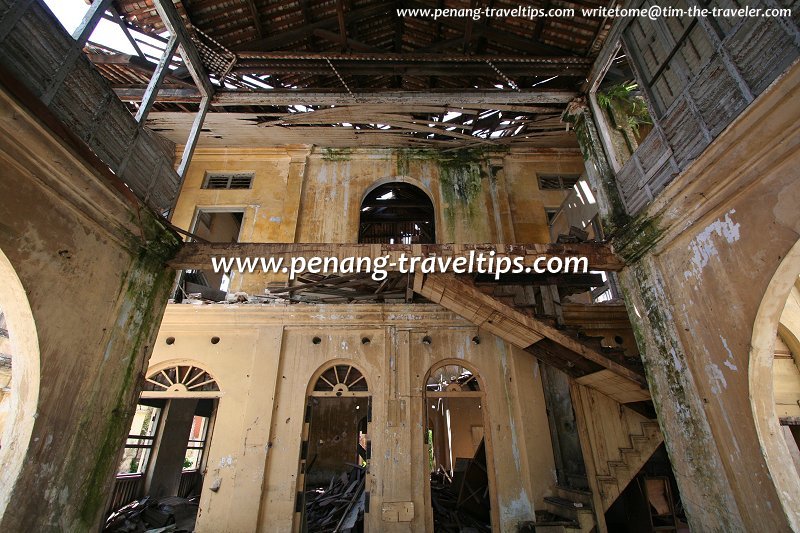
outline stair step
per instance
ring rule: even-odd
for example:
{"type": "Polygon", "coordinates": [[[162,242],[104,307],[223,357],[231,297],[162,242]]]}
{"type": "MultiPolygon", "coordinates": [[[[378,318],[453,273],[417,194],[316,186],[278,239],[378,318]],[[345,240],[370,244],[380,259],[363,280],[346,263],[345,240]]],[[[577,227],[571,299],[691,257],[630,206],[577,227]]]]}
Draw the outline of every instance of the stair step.
{"type": "Polygon", "coordinates": [[[556,488],[557,495],[561,498],[582,503],[587,507],[591,508],[592,500],[592,493],[589,491],[558,485],[556,488]]]}
{"type": "Polygon", "coordinates": [[[546,510],[554,515],[561,516],[578,523],[582,531],[590,531],[595,524],[593,511],[590,507],[586,506],[581,503],[558,497],[549,496],[544,498],[545,506],[546,510]]]}
{"type": "Polygon", "coordinates": [[[600,475],[596,476],[597,481],[601,483],[617,485],[617,478],[613,476],[607,475],[600,475]]]}
{"type": "Polygon", "coordinates": [[[619,448],[620,451],[623,456],[640,456],[642,452],[638,449],[634,448],[619,448]]]}
{"type": "Polygon", "coordinates": [[[537,532],[540,526],[556,526],[579,527],[579,524],[575,521],[553,513],[546,510],[536,510],[535,512],[536,520],[532,522],[525,522],[519,525],[522,527],[535,527],[537,532]]]}

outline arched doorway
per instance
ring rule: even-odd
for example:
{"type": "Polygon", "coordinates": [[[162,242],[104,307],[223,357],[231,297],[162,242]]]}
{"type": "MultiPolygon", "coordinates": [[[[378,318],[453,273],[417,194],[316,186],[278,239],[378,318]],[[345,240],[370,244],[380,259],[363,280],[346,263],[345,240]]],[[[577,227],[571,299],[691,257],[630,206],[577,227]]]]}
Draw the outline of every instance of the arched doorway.
{"type": "Polygon", "coordinates": [[[495,479],[491,461],[491,445],[486,417],[485,390],[478,375],[461,361],[444,361],[433,367],[426,377],[424,396],[426,457],[430,478],[429,500],[431,512],[428,528],[432,527],[434,531],[449,531],[449,525],[454,523],[478,531],[492,531],[493,505],[495,479]]]}
{"type": "Polygon", "coordinates": [[[360,213],[359,243],[420,244],[428,244],[435,243],[435,216],[433,204],[429,196],[421,189],[408,183],[398,181],[382,184],[370,191],[362,201],[360,213]]]}
{"type": "Polygon", "coordinates": [[[794,530],[800,530],[800,452],[797,445],[797,437],[800,409],[796,409],[800,397],[800,372],[798,366],[800,327],[800,242],[797,242],[780,264],[768,286],[759,308],[753,330],[749,365],[750,395],[754,418],[763,453],[782,504],[783,510],[794,530]]]}
{"type": "Polygon", "coordinates": [[[38,337],[32,311],[24,288],[14,268],[4,253],[0,252],[0,517],[4,512],[25,458],[32,432],[38,403],[40,379],[40,357],[38,337]]]}
{"type": "MultiPolygon", "coordinates": [[[[203,473],[207,459],[219,399],[222,393],[219,383],[209,371],[188,360],[174,360],[148,369],[142,393],[136,407],[128,435],[124,445],[108,510],[111,513],[134,501],[146,496],[156,504],[160,499],[176,497],[192,501],[182,505],[181,514],[197,513],[197,501],[203,485],[203,473]]],[[[148,527],[158,525],[148,522],[148,527]]]]}
{"type": "Polygon", "coordinates": [[[304,532],[349,530],[355,532],[364,531],[364,514],[366,510],[366,476],[370,458],[369,424],[371,420],[371,397],[367,381],[362,371],[350,363],[342,361],[327,365],[313,376],[308,389],[301,447],[294,531],[304,532]]]}

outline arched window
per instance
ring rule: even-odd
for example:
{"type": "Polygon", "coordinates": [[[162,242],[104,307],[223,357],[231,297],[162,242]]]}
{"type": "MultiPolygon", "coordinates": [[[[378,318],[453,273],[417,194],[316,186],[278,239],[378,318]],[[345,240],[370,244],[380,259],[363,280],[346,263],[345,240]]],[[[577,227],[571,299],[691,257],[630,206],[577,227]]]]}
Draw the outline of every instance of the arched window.
{"type": "Polygon", "coordinates": [[[330,395],[339,396],[347,395],[356,396],[360,393],[368,393],[368,386],[366,380],[361,372],[356,368],[351,365],[342,364],[332,366],[320,375],[311,394],[313,396],[326,396],[330,395]]]}
{"type": "Polygon", "coordinates": [[[471,392],[480,391],[480,384],[477,378],[472,371],[461,365],[457,364],[450,364],[441,366],[431,372],[427,381],[426,390],[429,396],[433,396],[438,392],[471,392]]]}
{"type": "Polygon", "coordinates": [[[365,197],[361,206],[359,237],[359,243],[422,244],[435,244],[435,219],[433,203],[426,193],[419,188],[403,182],[392,182],[378,186],[365,197]]]}
{"type": "Polygon", "coordinates": [[[142,397],[157,397],[162,395],[171,397],[184,396],[194,397],[219,396],[220,390],[215,378],[204,369],[188,364],[176,365],[155,371],[148,376],[143,390],[142,397]]]}

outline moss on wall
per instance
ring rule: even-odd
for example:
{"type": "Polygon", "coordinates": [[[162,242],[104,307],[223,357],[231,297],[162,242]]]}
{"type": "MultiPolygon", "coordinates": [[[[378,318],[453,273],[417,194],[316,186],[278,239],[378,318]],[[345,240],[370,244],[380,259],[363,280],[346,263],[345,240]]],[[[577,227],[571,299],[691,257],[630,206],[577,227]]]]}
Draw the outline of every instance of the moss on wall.
{"type": "Polygon", "coordinates": [[[79,514],[80,520],[87,530],[93,528],[102,515],[105,503],[109,495],[107,482],[115,473],[122,443],[129,428],[140,384],[137,369],[141,368],[150,351],[150,339],[157,332],[174,276],[173,271],[165,267],[165,262],[175,255],[181,243],[177,236],[163,227],[152,215],[143,214],[140,225],[143,235],[136,253],[131,255],[132,262],[129,272],[121,274],[121,287],[115,298],[123,304],[118,307],[120,313],[115,330],[108,335],[107,345],[109,349],[116,345],[122,353],[116,357],[117,362],[124,365],[124,370],[119,378],[119,387],[113,401],[106,397],[98,397],[94,399],[97,405],[113,405],[111,410],[86,411],[79,427],[91,427],[90,422],[98,412],[109,412],[104,434],[97,436],[98,447],[92,462],[94,466],[85,480],[85,494],[79,514]]]}
{"type": "Polygon", "coordinates": [[[601,182],[593,185],[602,189],[603,195],[607,201],[607,212],[601,213],[603,228],[607,235],[612,235],[629,223],[631,219],[625,208],[618,190],[614,173],[606,158],[599,135],[590,112],[588,108],[584,108],[572,114],[566,113],[561,117],[564,121],[573,124],[576,132],[577,140],[585,161],[595,167],[601,182]]]}
{"type": "Polygon", "coordinates": [[[400,149],[396,151],[396,163],[398,175],[410,175],[412,162],[418,161],[431,163],[437,168],[440,181],[441,194],[445,204],[443,215],[451,235],[454,233],[459,210],[463,212],[467,219],[475,218],[476,210],[475,200],[480,197],[483,189],[483,179],[491,176],[489,157],[499,150],[475,148],[449,151],[442,151],[430,149],[400,149]]]}
{"type": "Polygon", "coordinates": [[[324,148],[322,158],[325,161],[348,161],[352,158],[353,150],[352,148],[324,148]]]}

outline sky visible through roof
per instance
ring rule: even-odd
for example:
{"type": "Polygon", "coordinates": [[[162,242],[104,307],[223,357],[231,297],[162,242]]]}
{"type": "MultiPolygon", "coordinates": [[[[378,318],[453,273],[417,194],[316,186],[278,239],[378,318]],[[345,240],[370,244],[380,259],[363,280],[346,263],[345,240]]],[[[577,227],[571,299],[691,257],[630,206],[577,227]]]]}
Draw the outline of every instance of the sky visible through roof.
{"type": "MultiPolygon", "coordinates": [[[[70,34],[77,28],[90,6],[82,0],[44,0],[44,2],[70,34]]],[[[136,54],[134,50],[118,25],[106,19],[102,19],[95,28],[90,41],[126,54],[136,54]]]]}

